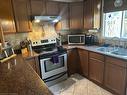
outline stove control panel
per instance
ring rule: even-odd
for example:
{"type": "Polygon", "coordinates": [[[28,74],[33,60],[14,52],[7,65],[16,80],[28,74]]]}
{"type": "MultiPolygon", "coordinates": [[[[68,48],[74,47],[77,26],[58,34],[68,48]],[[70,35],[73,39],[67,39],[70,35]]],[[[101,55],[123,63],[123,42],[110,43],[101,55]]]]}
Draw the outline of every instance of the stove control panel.
{"type": "Polygon", "coordinates": [[[56,44],[56,38],[52,39],[50,39],[40,40],[32,41],[32,46],[36,46],[45,45],[52,44],[56,44]]]}

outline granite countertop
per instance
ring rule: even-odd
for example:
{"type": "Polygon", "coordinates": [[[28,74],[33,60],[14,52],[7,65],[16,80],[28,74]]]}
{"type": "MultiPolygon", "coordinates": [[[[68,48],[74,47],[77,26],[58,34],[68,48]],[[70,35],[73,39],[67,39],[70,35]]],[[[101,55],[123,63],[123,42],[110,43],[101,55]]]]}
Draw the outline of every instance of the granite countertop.
{"type": "Polygon", "coordinates": [[[16,64],[14,64],[14,60],[9,60],[8,62],[4,63],[0,63],[0,69],[1,67],[0,72],[0,95],[53,95],[45,84],[35,71],[34,71],[30,65],[26,64],[21,55],[17,55],[16,60],[16,64]],[[7,64],[10,63],[10,66],[7,64]]]}
{"type": "Polygon", "coordinates": [[[63,45],[63,47],[69,50],[70,49],[72,49],[77,48],[86,50],[98,53],[103,54],[108,56],[115,57],[120,59],[127,60],[127,57],[125,56],[123,56],[112,54],[109,52],[98,51],[97,48],[99,48],[99,46],[91,46],[77,45],[63,45]]]}

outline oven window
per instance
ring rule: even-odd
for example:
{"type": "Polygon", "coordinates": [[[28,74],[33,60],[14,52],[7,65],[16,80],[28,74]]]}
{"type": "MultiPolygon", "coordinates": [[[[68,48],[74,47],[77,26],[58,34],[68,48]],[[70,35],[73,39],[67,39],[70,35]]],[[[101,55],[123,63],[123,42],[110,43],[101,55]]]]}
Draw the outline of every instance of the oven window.
{"type": "Polygon", "coordinates": [[[59,63],[55,63],[55,64],[51,61],[49,60],[51,59],[44,61],[45,72],[47,72],[60,68],[64,67],[64,62],[65,64],[64,60],[64,56],[60,56],[62,57],[59,57],[59,63]]]}

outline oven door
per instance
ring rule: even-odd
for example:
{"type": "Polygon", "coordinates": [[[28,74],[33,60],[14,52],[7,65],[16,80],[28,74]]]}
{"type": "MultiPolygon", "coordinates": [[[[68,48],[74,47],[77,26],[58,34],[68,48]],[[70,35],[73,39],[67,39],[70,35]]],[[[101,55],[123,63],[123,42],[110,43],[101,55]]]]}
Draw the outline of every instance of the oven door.
{"type": "Polygon", "coordinates": [[[41,59],[40,60],[41,71],[42,79],[45,79],[60,73],[67,71],[67,54],[63,54],[59,56],[59,63],[54,64],[51,60],[50,62],[51,58],[47,58],[41,59]]]}

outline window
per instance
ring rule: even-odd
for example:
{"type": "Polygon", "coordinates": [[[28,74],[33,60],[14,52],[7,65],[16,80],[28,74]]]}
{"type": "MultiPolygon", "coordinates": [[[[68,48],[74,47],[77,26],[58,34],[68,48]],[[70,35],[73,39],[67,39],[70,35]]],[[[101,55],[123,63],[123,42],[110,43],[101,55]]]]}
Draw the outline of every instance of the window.
{"type": "Polygon", "coordinates": [[[123,38],[127,38],[127,11],[116,11],[118,12],[114,12],[106,13],[104,15],[104,37],[116,37],[123,38]]]}

